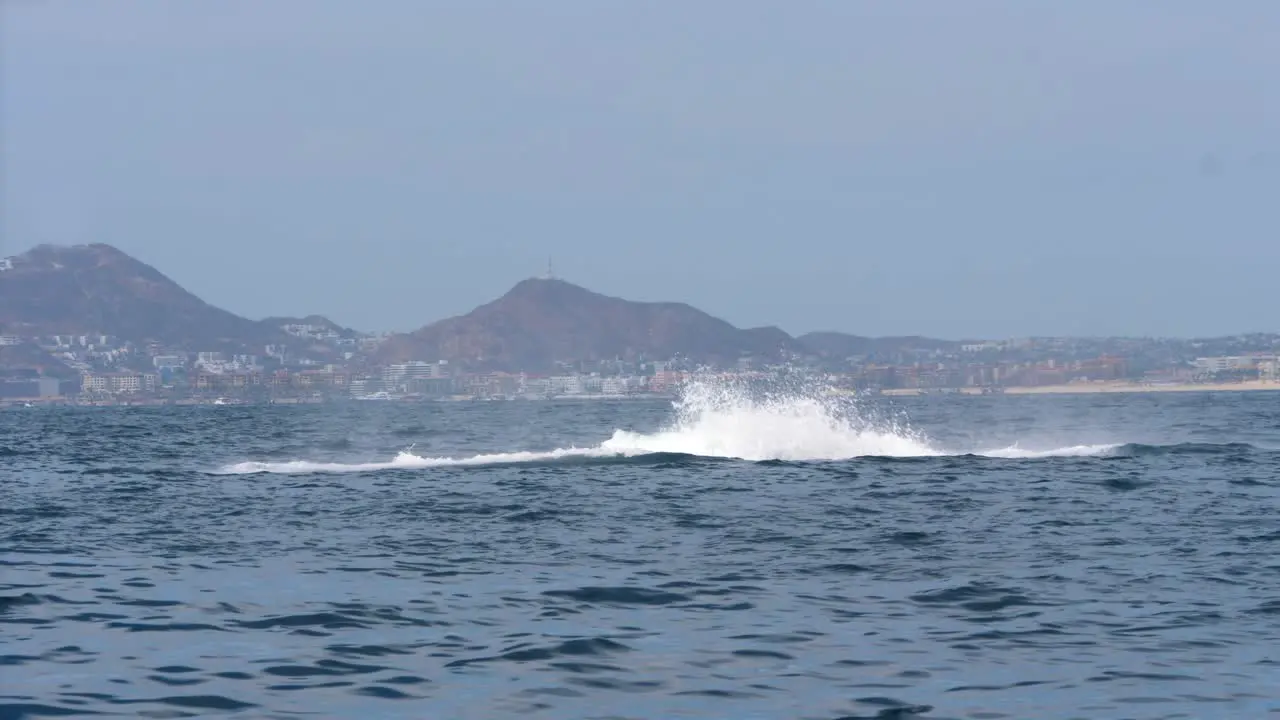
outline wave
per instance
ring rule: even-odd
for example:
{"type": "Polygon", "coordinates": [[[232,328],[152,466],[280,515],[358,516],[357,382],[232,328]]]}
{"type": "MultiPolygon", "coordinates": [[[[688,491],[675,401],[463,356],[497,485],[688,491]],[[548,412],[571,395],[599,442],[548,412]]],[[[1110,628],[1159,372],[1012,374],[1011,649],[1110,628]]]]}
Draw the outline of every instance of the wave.
{"type": "Polygon", "coordinates": [[[466,457],[423,457],[404,450],[388,462],[345,463],[298,460],[286,462],[243,462],[222,467],[221,474],[277,473],[364,472],[384,470],[558,462],[580,460],[601,462],[619,459],[660,456],[676,456],[754,461],[817,461],[872,457],[923,457],[947,454],[932,448],[923,436],[901,423],[871,419],[846,398],[813,392],[811,388],[795,386],[782,390],[755,387],[742,382],[705,380],[688,383],[673,406],[675,419],[667,428],[651,434],[617,429],[610,438],[593,447],[557,449],[543,452],[518,452],[483,454],[466,457]]]}
{"type": "Polygon", "coordinates": [[[824,462],[868,458],[922,458],[952,456],[975,456],[995,459],[1028,460],[1052,458],[1121,457],[1164,452],[1238,451],[1238,445],[1187,444],[1171,446],[1127,444],[1090,444],[1031,450],[1017,445],[985,450],[942,449],[901,419],[882,417],[852,398],[819,392],[807,384],[781,389],[763,388],[736,381],[702,380],[687,384],[678,400],[673,403],[674,419],[667,427],[651,434],[619,429],[599,445],[540,451],[501,452],[460,457],[424,457],[405,450],[389,461],[348,463],[301,460],[282,462],[241,462],[222,467],[218,474],[284,473],[355,473],[394,470],[527,464],[568,463],[657,462],[699,459],[720,459],[755,462],[824,462]]]}
{"type": "Polygon", "coordinates": [[[1021,448],[1015,445],[1001,449],[988,450],[969,454],[985,457],[1000,459],[1036,459],[1060,457],[1093,457],[1110,455],[1127,446],[1120,444],[1095,444],[1093,445],[1076,445],[1044,450],[1035,450],[1021,448]]]}
{"type": "Polygon", "coordinates": [[[424,457],[408,451],[401,451],[391,461],[351,463],[299,460],[277,462],[263,461],[248,461],[226,465],[210,473],[215,475],[264,473],[271,474],[350,473],[413,469],[441,468],[494,467],[508,465],[596,465],[619,464],[646,465],[700,461],[724,460],[726,458],[700,457],[683,453],[662,452],[646,453],[623,453],[597,448],[562,448],[543,452],[521,451],[505,453],[491,453],[460,457],[424,457]]]}
{"type": "Polygon", "coordinates": [[[1215,443],[1197,442],[1184,442],[1164,445],[1132,443],[1117,447],[1113,454],[1117,456],[1129,457],[1159,455],[1240,455],[1254,453],[1276,453],[1276,449],[1240,442],[1215,443]]]}
{"type": "Polygon", "coordinates": [[[566,448],[543,452],[520,452],[479,454],[462,458],[444,457],[424,457],[402,450],[392,461],[356,463],[322,462],[300,460],[281,462],[243,462],[225,466],[218,474],[245,474],[264,473],[287,474],[314,473],[348,473],[406,469],[479,466],[552,462],[573,458],[606,458],[618,454],[594,448],[566,448]]]}
{"type": "Polygon", "coordinates": [[[422,457],[406,451],[387,462],[346,463],[299,460],[283,462],[241,462],[222,467],[213,474],[257,474],[361,473],[386,470],[461,467],[488,467],[517,464],[609,464],[614,463],[649,464],[713,460],[742,460],[754,462],[828,462],[861,458],[896,458],[969,457],[1003,460],[1038,460],[1056,458],[1115,458],[1163,455],[1236,454],[1260,450],[1254,446],[1235,443],[1219,444],[1176,444],[1172,445],[1116,444],[1079,445],[1039,450],[1020,448],[1016,446],[981,451],[912,453],[875,452],[835,457],[782,457],[746,458],[720,454],[706,454],[667,450],[646,450],[645,447],[681,446],[682,439],[652,440],[662,434],[648,436],[619,431],[614,438],[595,448],[565,448],[544,452],[523,452],[480,454],[464,457],[422,457]]]}
{"type": "Polygon", "coordinates": [[[1168,455],[1239,455],[1257,452],[1272,453],[1280,451],[1240,442],[1212,443],[1198,442],[1182,442],[1169,444],[1123,443],[1069,446],[1046,450],[1023,449],[1015,445],[1003,449],[983,451],[969,454],[983,457],[1013,459],[1032,459],[1058,457],[1113,457],[1117,458],[1168,455]]]}

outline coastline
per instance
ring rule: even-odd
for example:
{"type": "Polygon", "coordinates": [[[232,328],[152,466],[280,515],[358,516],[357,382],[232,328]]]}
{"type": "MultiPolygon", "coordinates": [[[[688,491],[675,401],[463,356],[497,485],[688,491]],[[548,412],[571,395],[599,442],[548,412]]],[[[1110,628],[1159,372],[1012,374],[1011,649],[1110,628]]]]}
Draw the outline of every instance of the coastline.
{"type": "MultiPolygon", "coordinates": [[[[1011,386],[992,394],[979,387],[949,388],[897,388],[881,390],[878,395],[888,397],[969,396],[1122,394],[1184,392],[1249,392],[1280,391],[1280,382],[1266,379],[1229,383],[1150,383],[1111,381],[1087,382],[1040,386],[1011,386]]],[[[0,409],[47,406],[75,407],[108,407],[209,406],[222,405],[209,398],[183,398],[171,399],[130,397],[126,399],[85,401],[70,397],[48,397],[44,398],[0,398],[0,409]]],[[[675,395],[654,393],[622,396],[604,395],[558,396],[550,398],[510,398],[506,400],[529,402],[548,401],[570,401],[585,402],[607,400],[674,400],[675,395]]],[[[269,405],[307,405],[331,403],[367,402],[359,399],[300,397],[296,398],[275,398],[269,405]]],[[[482,402],[487,399],[467,396],[453,396],[441,398],[394,398],[394,403],[482,402]]],[[[224,404],[229,406],[268,405],[260,401],[238,399],[224,404]]],[[[832,395],[855,395],[855,391],[831,390],[832,395]]]]}
{"type": "MultiPolygon", "coordinates": [[[[1158,383],[1120,382],[1110,381],[1038,386],[1012,387],[1004,388],[998,395],[1049,395],[1072,394],[1133,393],[1186,392],[1227,392],[1280,391],[1280,382],[1253,380],[1234,383],[1158,383]]],[[[983,395],[983,388],[960,388],[943,390],[897,389],[884,390],[881,394],[887,396],[915,396],[939,394],[983,395]]]]}

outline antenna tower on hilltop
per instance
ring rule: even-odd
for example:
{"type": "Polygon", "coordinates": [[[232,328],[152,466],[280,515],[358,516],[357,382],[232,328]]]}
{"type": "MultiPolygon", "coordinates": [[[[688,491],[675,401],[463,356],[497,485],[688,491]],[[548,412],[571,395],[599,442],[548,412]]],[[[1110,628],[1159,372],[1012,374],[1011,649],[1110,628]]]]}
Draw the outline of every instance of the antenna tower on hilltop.
{"type": "Polygon", "coordinates": [[[551,261],[550,255],[547,260],[546,270],[542,277],[546,280],[551,280],[556,279],[553,270],[552,259],[551,261]]]}

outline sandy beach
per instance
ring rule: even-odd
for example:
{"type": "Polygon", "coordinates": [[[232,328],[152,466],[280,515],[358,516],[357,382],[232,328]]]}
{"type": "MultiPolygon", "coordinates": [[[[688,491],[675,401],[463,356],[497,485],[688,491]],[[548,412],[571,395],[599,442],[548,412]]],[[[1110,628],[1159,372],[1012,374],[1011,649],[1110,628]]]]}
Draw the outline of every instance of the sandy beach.
{"type": "MultiPolygon", "coordinates": [[[[1075,383],[1056,385],[1017,387],[1004,388],[1003,395],[1075,394],[1173,392],[1231,392],[1254,391],[1280,391],[1280,382],[1274,381],[1255,380],[1235,383],[1177,383],[1101,382],[1075,383]]],[[[890,389],[881,393],[890,396],[915,396],[925,394],[952,394],[979,395],[983,392],[981,388],[962,388],[946,390],[890,389]]]]}

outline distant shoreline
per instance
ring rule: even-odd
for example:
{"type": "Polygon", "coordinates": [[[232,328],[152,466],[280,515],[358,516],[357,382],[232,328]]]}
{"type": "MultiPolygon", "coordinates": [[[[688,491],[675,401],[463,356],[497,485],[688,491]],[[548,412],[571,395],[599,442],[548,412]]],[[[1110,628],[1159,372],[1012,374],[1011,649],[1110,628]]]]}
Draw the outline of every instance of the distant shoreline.
{"type": "MultiPolygon", "coordinates": [[[[1254,380],[1234,383],[1163,383],[1159,384],[1128,382],[1093,382],[1038,386],[1010,387],[1002,389],[997,395],[1052,395],[1075,394],[1131,393],[1280,391],[1280,382],[1254,380]]],[[[962,388],[958,389],[891,389],[882,391],[882,395],[900,397],[939,394],[983,395],[983,388],[962,388]]]]}
{"type": "MultiPolygon", "coordinates": [[[[1188,392],[1239,392],[1280,391],[1280,381],[1255,380],[1235,383],[1149,383],[1102,381],[1039,386],[1018,386],[1003,388],[994,393],[978,387],[952,388],[898,388],[881,390],[878,394],[884,397],[965,396],[1040,395],[1080,395],[1188,392]]],[[[132,398],[113,401],[79,401],[73,398],[0,399],[0,408],[20,408],[24,406],[100,407],[212,406],[218,404],[207,398],[185,398],[174,400],[163,400],[151,398],[132,398]]],[[[555,401],[650,400],[674,400],[677,396],[666,394],[638,394],[622,396],[589,395],[531,399],[521,398],[511,400],[524,402],[555,401]]],[[[360,400],[348,398],[276,398],[272,405],[308,405],[334,403],[366,403],[360,400]]],[[[392,403],[481,402],[485,399],[456,396],[447,398],[398,398],[392,403]]],[[[225,404],[230,406],[268,405],[259,401],[233,401],[225,404]]],[[[854,391],[832,390],[833,395],[855,395],[854,391]]]]}

